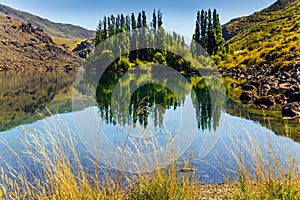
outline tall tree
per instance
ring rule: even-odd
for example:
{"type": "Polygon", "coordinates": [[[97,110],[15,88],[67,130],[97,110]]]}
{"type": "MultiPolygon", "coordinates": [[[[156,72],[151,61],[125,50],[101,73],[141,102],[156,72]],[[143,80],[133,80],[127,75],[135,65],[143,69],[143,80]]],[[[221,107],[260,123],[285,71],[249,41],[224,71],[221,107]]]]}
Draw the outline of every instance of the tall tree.
{"type": "Polygon", "coordinates": [[[219,51],[221,46],[222,46],[225,41],[222,34],[222,29],[219,17],[219,15],[216,10],[217,9],[214,9],[213,14],[213,25],[214,41],[214,54],[215,54],[219,51]]]}
{"type": "Polygon", "coordinates": [[[119,13],[116,18],[115,27],[115,33],[117,34],[121,32],[121,21],[119,13]]]}
{"type": "Polygon", "coordinates": [[[106,16],[104,16],[103,21],[103,40],[107,39],[107,20],[106,16]]]}
{"type": "Polygon", "coordinates": [[[157,23],[157,18],[155,8],[153,12],[152,26],[154,30],[155,31],[156,31],[157,23]]]}
{"type": "MultiPolygon", "coordinates": [[[[137,47],[137,24],[134,13],[132,13],[131,18],[132,34],[131,40],[130,41],[130,45],[131,49],[136,49],[137,47]]],[[[137,56],[136,51],[134,51],[130,53],[130,61],[134,61],[135,60],[137,56]]]]}
{"type": "Polygon", "coordinates": [[[121,14],[120,25],[121,25],[120,32],[124,32],[126,28],[126,22],[123,14],[121,14]]]}
{"type": "Polygon", "coordinates": [[[138,15],[137,28],[141,28],[142,26],[142,15],[139,11],[138,15]]]}
{"type": "Polygon", "coordinates": [[[207,36],[207,48],[208,54],[213,55],[214,45],[214,36],[213,32],[212,19],[212,14],[210,8],[208,11],[208,21],[207,36]]]}
{"type": "Polygon", "coordinates": [[[181,41],[181,46],[184,47],[185,47],[185,41],[184,36],[182,36],[181,41]]]}
{"type": "Polygon", "coordinates": [[[145,11],[142,11],[142,27],[147,27],[147,19],[145,11]]]}
{"type": "Polygon", "coordinates": [[[162,17],[162,13],[160,9],[158,11],[158,28],[161,28],[163,23],[162,17]]]}
{"type": "Polygon", "coordinates": [[[103,32],[102,28],[103,24],[102,20],[99,20],[99,23],[96,30],[96,33],[95,46],[98,46],[103,40],[103,32]]]}
{"type": "Polygon", "coordinates": [[[110,21],[111,19],[111,23],[109,27],[110,32],[110,36],[113,36],[115,34],[116,26],[116,19],[113,14],[112,16],[111,14],[110,21]]]}
{"type": "Polygon", "coordinates": [[[131,16],[131,20],[132,30],[133,30],[137,28],[136,21],[134,13],[133,12],[131,16]]]}
{"type": "Polygon", "coordinates": [[[206,45],[207,41],[207,12],[202,9],[201,11],[200,22],[201,31],[200,35],[201,35],[200,43],[203,48],[207,48],[207,43],[206,45]]]}
{"type": "Polygon", "coordinates": [[[194,37],[194,40],[199,43],[200,43],[200,19],[201,21],[200,16],[200,11],[197,12],[196,25],[194,37]]]}
{"type": "Polygon", "coordinates": [[[107,25],[108,33],[108,37],[112,36],[111,35],[111,20],[109,16],[107,19],[107,25]]]}
{"type": "Polygon", "coordinates": [[[131,20],[129,15],[127,15],[125,20],[126,20],[125,24],[126,23],[125,29],[126,31],[130,31],[131,29],[131,20]]]}
{"type": "Polygon", "coordinates": [[[195,55],[198,56],[200,55],[200,51],[199,44],[201,44],[200,41],[200,20],[201,22],[200,15],[200,11],[197,12],[196,25],[195,32],[193,36],[193,38],[195,41],[196,42],[195,55]]]}

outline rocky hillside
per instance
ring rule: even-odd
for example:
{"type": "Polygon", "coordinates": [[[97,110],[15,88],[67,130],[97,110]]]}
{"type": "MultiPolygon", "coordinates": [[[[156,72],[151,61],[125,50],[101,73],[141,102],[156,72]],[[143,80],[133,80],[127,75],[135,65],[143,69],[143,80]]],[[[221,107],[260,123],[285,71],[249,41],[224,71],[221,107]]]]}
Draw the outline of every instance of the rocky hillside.
{"type": "Polygon", "coordinates": [[[54,36],[64,38],[75,38],[80,39],[93,37],[96,33],[93,31],[88,30],[78,26],[68,24],[56,23],[50,21],[37,16],[33,15],[29,13],[17,10],[4,5],[0,5],[0,14],[6,15],[19,20],[27,24],[28,23],[32,24],[35,27],[41,28],[42,29],[51,36],[54,36]]]}
{"type": "Polygon", "coordinates": [[[273,65],[277,69],[283,69],[287,67],[291,67],[296,63],[300,61],[300,50],[299,46],[300,40],[300,0],[279,0],[269,7],[259,12],[257,12],[249,16],[235,19],[223,26],[223,33],[225,37],[231,45],[232,55],[228,56],[225,62],[222,63],[222,66],[227,68],[234,67],[243,67],[253,65],[258,65],[262,66],[266,64],[268,66],[273,65]]]}
{"type": "Polygon", "coordinates": [[[68,52],[57,45],[53,41],[42,29],[36,28],[31,24],[24,23],[18,20],[16,20],[8,16],[0,15],[0,70],[40,70],[44,71],[55,70],[62,70],[67,71],[72,70],[80,66],[81,61],[79,58],[72,55],[68,52]]]}

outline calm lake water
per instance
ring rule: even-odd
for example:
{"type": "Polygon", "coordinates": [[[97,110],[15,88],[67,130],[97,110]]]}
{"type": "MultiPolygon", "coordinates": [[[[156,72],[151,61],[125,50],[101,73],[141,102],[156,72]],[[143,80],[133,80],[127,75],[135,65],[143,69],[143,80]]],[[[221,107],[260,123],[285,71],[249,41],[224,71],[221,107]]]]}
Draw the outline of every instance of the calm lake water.
{"type": "MultiPolygon", "coordinates": [[[[269,147],[279,157],[283,165],[287,162],[289,155],[295,156],[300,165],[300,144],[297,138],[298,122],[288,123],[293,133],[293,139],[276,134],[279,124],[285,124],[278,119],[269,121],[268,126],[257,123],[264,120],[256,114],[247,111],[250,119],[240,112],[246,109],[241,105],[230,101],[227,106],[217,100],[212,100],[212,93],[217,96],[219,88],[214,80],[193,75],[185,77],[191,87],[190,89],[183,81],[174,78],[175,86],[171,89],[155,82],[149,83],[144,81],[152,74],[145,73],[121,75],[108,73],[102,75],[101,79],[96,83],[92,80],[97,80],[97,74],[80,77],[79,82],[77,74],[73,73],[0,73],[0,136],[3,140],[0,144],[0,166],[4,167],[8,165],[18,169],[20,165],[16,158],[4,141],[15,151],[20,158],[27,158],[22,152],[23,148],[24,131],[33,130],[39,130],[43,132],[55,124],[56,130],[68,128],[76,140],[84,166],[88,168],[94,168],[83,160],[97,155],[95,148],[101,149],[98,158],[103,166],[121,169],[115,156],[125,152],[125,165],[122,169],[129,172],[138,172],[139,168],[131,164],[138,162],[139,155],[144,155],[148,160],[153,158],[152,152],[157,152],[161,157],[161,167],[175,160],[183,160],[192,155],[191,167],[196,167],[203,183],[219,183],[224,181],[224,175],[228,178],[235,175],[237,167],[234,154],[252,155],[249,146],[253,145],[261,148],[264,156],[268,157],[269,147]],[[169,149],[174,150],[171,156],[166,155],[169,149]],[[274,123],[274,131],[265,127],[271,127],[274,123]],[[148,84],[138,84],[144,82],[148,84]]],[[[33,172],[38,170],[32,165],[27,165],[33,172]]],[[[147,165],[146,169],[151,171],[151,165],[147,165]]],[[[172,76],[166,77],[172,83],[172,76]]]]}

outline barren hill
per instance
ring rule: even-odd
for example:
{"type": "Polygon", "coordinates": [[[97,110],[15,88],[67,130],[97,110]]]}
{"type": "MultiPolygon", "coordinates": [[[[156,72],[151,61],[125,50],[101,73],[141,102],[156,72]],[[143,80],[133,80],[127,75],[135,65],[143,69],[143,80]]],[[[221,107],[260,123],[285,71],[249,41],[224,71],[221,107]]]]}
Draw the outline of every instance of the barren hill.
{"type": "Polygon", "coordinates": [[[43,30],[39,28],[35,28],[32,24],[27,24],[13,18],[6,16],[0,14],[0,70],[43,70],[41,71],[50,70],[71,70],[76,68],[80,66],[81,60],[60,47],[56,44],[53,41],[43,30]]]}

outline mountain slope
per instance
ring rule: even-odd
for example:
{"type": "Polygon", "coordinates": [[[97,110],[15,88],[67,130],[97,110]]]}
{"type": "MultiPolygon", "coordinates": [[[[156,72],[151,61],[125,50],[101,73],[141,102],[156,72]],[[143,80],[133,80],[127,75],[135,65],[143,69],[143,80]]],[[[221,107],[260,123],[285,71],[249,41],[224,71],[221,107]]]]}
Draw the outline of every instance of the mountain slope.
{"type": "Polygon", "coordinates": [[[223,33],[225,37],[231,45],[231,47],[233,54],[229,56],[226,61],[222,63],[223,67],[229,67],[254,65],[264,63],[272,64],[279,68],[284,68],[292,65],[300,60],[300,50],[299,46],[300,40],[300,0],[280,0],[269,7],[259,12],[257,12],[249,16],[235,19],[223,26],[223,33]]]}
{"type": "Polygon", "coordinates": [[[72,68],[73,69],[80,66],[81,60],[55,44],[51,38],[39,28],[35,28],[30,24],[25,24],[20,21],[4,15],[0,14],[0,70],[47,70],[64,70],[68,71],[72,68]]]}
{"type": "Polygon", "coordinates": [[[223,35],[226,40],[230,39],[234,36],[247,30],[252,23],[261,22],[265,20],[270,15],[274,12],[281,10],[285,8],[297,0],[279,0],[275,2],[275,3],[268,7],[260,11],[248,16],[233,19],[222,27],[223,29],[223,35]]]}
{"type": "Polygon", "coordinates": [[[51,36],[53,36],[65,38],[78,38],[76,39],[89,38],[95,36],[95,32],[82,28],[83,27],[68,24],[56,23],[50,21],[37,16],[33,15],[29,13],[17,10],[4,5],[0,5],[0,13],[11,17],[19,20],[25,23],[31,23],[33,26],[38,27],[42,29],[51,36]]]}

